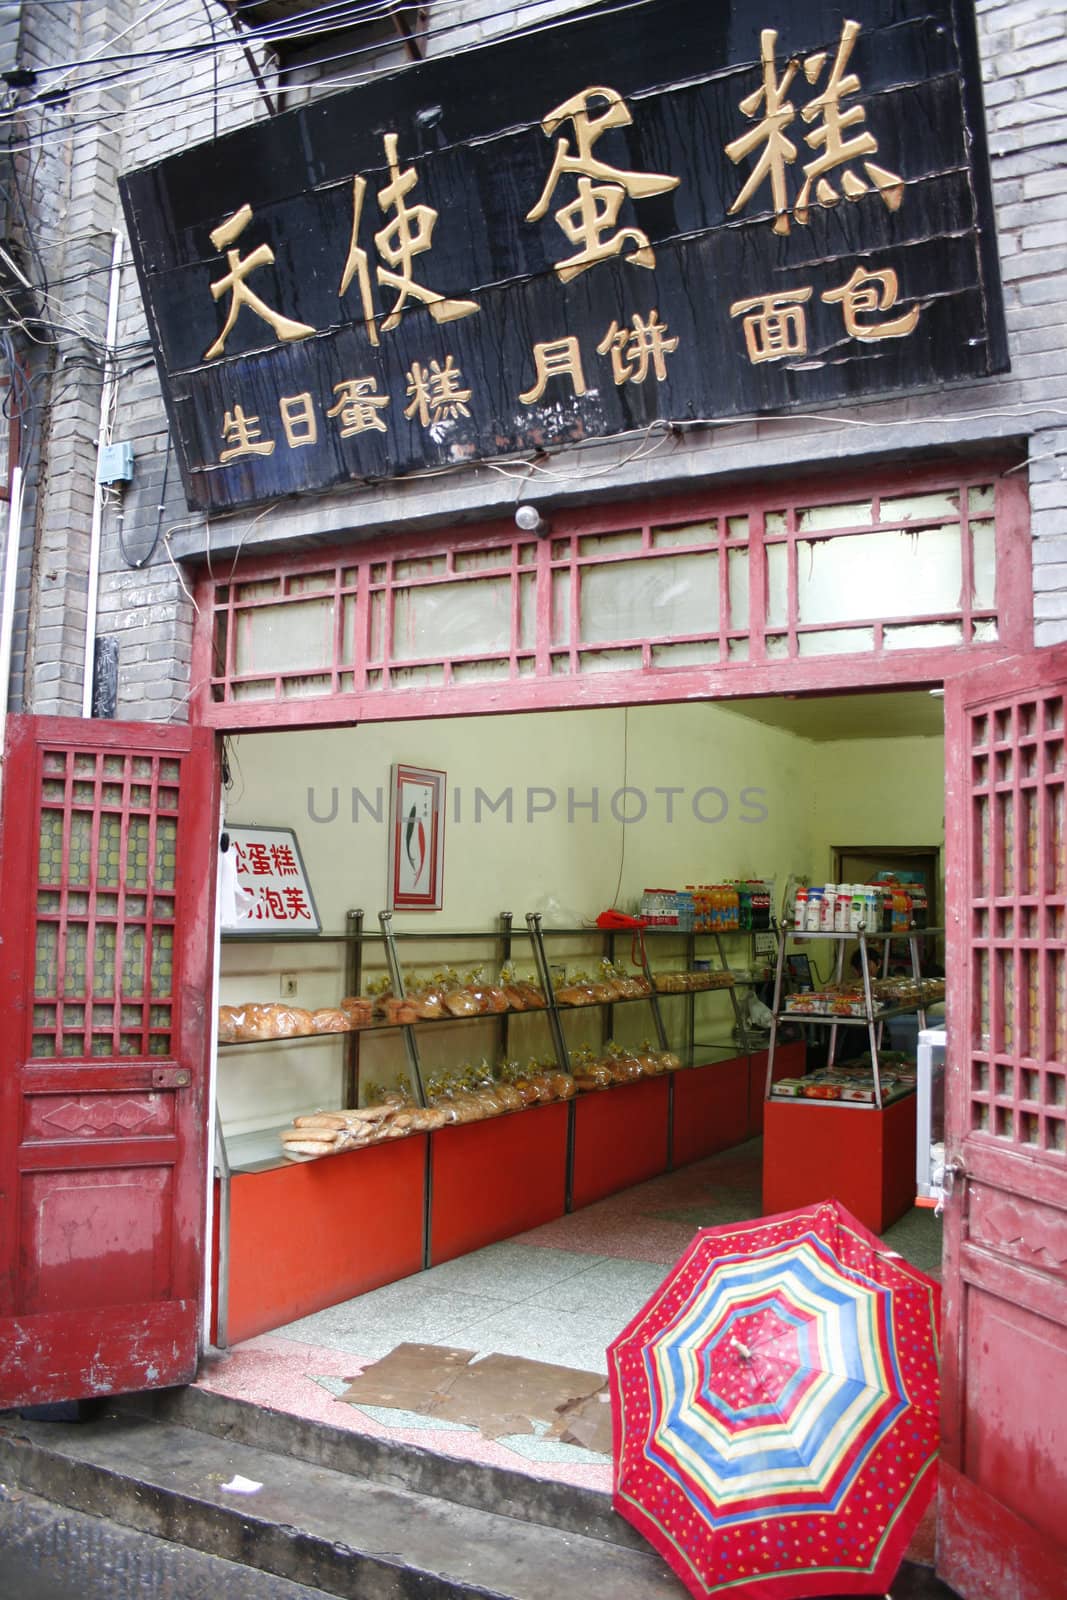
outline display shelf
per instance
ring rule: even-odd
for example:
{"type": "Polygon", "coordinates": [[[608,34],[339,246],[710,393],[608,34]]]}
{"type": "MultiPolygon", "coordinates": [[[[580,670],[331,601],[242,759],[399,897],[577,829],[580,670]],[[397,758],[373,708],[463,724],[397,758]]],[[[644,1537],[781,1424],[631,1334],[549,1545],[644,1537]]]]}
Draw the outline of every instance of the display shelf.
{"type": "MultiPolygon", "coordinates": [[[[747,1134],[751,1057],[709,1014],[696,1039],[690,1028],[680,1046],[683,1068],[556,1102],[367,1145],[319,1159],[291,1160],[282,1153],[279,1125],[217,1139],[218,1342],[224,1345],[501,1238],[665,1171],[670,1165],[737,1142],[747,1134]],[[396,1203],[398,1215],[371,1240],[367,1228],[338,1229],[337,1217],[378,1217],[382,1206],[396,1203]],[[308,1251],[307,1240],[329,1235],[322,1252],[308,1251]],[[384,1199],[369,1198],[385,1173],[384,1199]],[[269,1240],[277,1230],[281,1244],[273,1255],[269,1240]],[[278,1262],[291,1283],[276,1282],[278,1262]]],[[[506,1043],[506,1027],[514,1017],[544,1017],[558,1067],[570,1069],[567,1016],[600,1015],[609,1028],[614,1006],[649,1006],[659,1049],[670,1048],[662,1011],[670,1008],[673,1034],[686,1015],[665,1002],[682,1001],[691,1015],[697,996],[719,990],[619,997],[582,1007],[556,1003],[546,947],[557,939],[585,939],[613,956],[618,936],[595,928],[543,930],[535,913],[526,919],[529,949],[547,1004],[539,1010],[418,1019],[411,1023],[375,1022],[344,1031],[220,1045],[219,1056],[268,1046],[273,1053],[302,1042],[340,1041],[352,1066],[342,1104],[358,1104],[358,1048],[363,1035],[402,1036],[415,1098],[422,1095],[420,1045],[451,1023],[496,1022],[506,1043]]],[[[344,993],[360,993],[364,950],[370,942],[383,951],[397,997],[405,992],[400,950],[476,942],[511,959],[511,914],[493,929],[431,934],[392,929],[387,912],[379,932],[363,931],[361,912],[351,912],[346,935],[303,936],[299,943],[345,946],[344,993]]],[[[649,947],[663,951],[676,930],[650,931],[649,947]]],[[[647,951],[640,968],[653,984],[647,951]]]]}
{"type": "MultiPolygon", "coordinates": [[[[863,926],[851,931],[798,930],[779,924],[776,928],[778,946],[765,1093],[768,1101],[772,1095],[774,1058],[779,1023],[787,1021],[800,1026],[830,1027],[827,1066],[834,1066],[838,1027],[862,1027],[868,1032],[874,1089],[874,1108],[881,1110],[884,1104],[879,1059],[883,1023],[896,1016],[917,1015],[920,1028],[925,1028],[927,1007],[940,1003],[937,999],[895,1006],[877,1007],[871,985],[869,943],[884,942],[886,959],[890,942],[908,942],[914,982],[921,982],[919,942],[944,931],[939,928],[910,929],[905,932],[873,930],[869,933],[863,926]],[[823,940],[837,945],[833,983],[841,985],[846,943],[856,943],[860,954],[864,1011],[862,1016],[788,1010],[783,1004],[783,981],[787,943],[791,938],[798,941],[823,940]]],[[[835,1100],[820,1102],[832,1109],[856,1105],[869,1110],[869,1103],[835,1100]]],[[[780,1104],[800,1104],[803,1097],[779,1097],[780,1104]]]]}

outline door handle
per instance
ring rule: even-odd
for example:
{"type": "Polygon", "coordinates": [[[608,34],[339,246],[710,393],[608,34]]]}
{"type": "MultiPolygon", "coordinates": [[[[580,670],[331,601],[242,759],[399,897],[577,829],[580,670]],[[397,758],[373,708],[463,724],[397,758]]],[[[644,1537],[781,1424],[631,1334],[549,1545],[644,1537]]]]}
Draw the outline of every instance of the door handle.
{"type": "Polygon", "coordinates": [[[178,1067],[160,1067],[152,1069],[152,1088],[157,1089],[172,1089],[188,1087],[191,1081],[191,1070],[178,1067]]]}
{"type": "Polygon", "coordinates": [[[934,1182],[931,1187],[936,1198],[935,1215],[939,1216],[943,1214],[945,1202],[953,1195],[957,1187],[962,1187],[967,1177],[965,1165],[959,1156],[955,1156],[945,1163],[938,1174],[936,1170],[933,1175],[934,1182]]]}

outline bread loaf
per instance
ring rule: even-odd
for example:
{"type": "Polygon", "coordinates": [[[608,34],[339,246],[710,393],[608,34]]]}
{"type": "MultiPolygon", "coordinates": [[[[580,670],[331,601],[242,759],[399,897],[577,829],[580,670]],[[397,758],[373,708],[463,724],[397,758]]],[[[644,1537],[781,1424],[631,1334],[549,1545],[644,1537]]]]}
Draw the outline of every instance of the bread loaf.
{"type": "Polygon", "coordinates": [[[340,1008],[334,1008],[326,1007],[315,1010],[311,1015],[312,1031],[316,1033],[324,1033],[347,1032],[350,1028],[350,1024],[347,1014],[340,1008]]]}
{"type": "Polygon", "coordinates": [[[373,1002],[363,997],[353,996],[343,998],[340,1003],[340,1008],[348,1020],[348,1025],[352,1029],[369,1025],[372,1021],[373,1011],[373,1002]]]}
{"type": "Polygon", "coordinates": [[[237,1042],[237,1020],[240,1014],[239,1009],[228,1005],[223,1005],[218,1008],[218,1039],[220,1043],[228,1043],[237,1042]]]}

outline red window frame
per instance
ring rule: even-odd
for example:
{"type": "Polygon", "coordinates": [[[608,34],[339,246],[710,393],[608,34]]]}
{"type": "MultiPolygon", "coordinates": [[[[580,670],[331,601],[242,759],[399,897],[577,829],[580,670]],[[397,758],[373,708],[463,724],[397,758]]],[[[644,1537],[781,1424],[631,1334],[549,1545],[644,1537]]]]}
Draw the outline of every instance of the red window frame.
{"type": "Polygon", "coordinates": [[[929,683],[943,679],[998,652],[1026,649],[1032,642],[1032,591],[1026,481],[1013,462],[984,460],[975,464],[955,462],[876,477],[867,472],[752,485],[690,495],[553,512],[544,539],[521,533],[511,521],[410,536],[374,538],[331,549],[301,550],[238,560],[226,575],[200,573],[196,592],[198,614],[193,657],[193,716],[205,725],[231,729],[392,719],[929,683]],[[952,611],[834,623],[804,623],[798,615],[798,546],[876,531],[881,502],[941,491],[960,495],[961,603],[952,611]],[[584,641],[579,635],[582,575],[594,567],[638,559],[650,564],[699,552],[716,559],[718,598],[703,629],[584,641]],[[397,652],[392,631],[399,595],[476,580],[500,585],[502,619],[496,644],[482,649],[397,652]],[[283,661],[241,673],[237,661],[238,629],[252,630],[257,609],[322,600],[324,629],[321,660],[287,668],[283,661]],[[996,607],[982,610],[972,607],[968,489],[995,484],[996,607]],[[783,622],[767,623],[767,547],[774,542],[787,549],[788,613],[783,622]],[[893,650],[887,630],[916,623],[959,625],[963,643],[893,650]],[[870,631],[873,648],[852,654],[804,655],[804,636],[838,628],[870,631]],[[870,499],[874,521],[805,530],[800,514],[804,507],[843,506],[870,499]],[[727,564],[747,546],[748,627],[732,616],[727,564]],[[657,542],[663,530],[707,522],[707,538],[681,547],[657,542]],[[678,665],[663,664],[671,647],[705,652],[707,659],[678,665]],[[974,629],[995,619],[997,639],[981,643],[974,629]],[[764,536],[767,517],[785,512],[772,534],[764,536]],[[611,546],[611,537],[629,533],[627,548],[611,546]]]}

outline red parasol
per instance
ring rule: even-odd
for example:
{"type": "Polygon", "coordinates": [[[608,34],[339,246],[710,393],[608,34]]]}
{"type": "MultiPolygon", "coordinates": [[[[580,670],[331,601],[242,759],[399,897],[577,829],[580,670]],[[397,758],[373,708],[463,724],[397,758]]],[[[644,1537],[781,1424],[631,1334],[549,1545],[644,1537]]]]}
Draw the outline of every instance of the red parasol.
{"type": "Polygon", "coordinates": [[[615,1440],[615,1506],[660,1552],[694,1594],[770,1600],[886,1591],[934,1489],[938,1448],[938,1284],[889,1250],[839,1204],[830,1201],[788,1214],[701,1231],[659,1289],[608,1350],[615,1440]]]}

